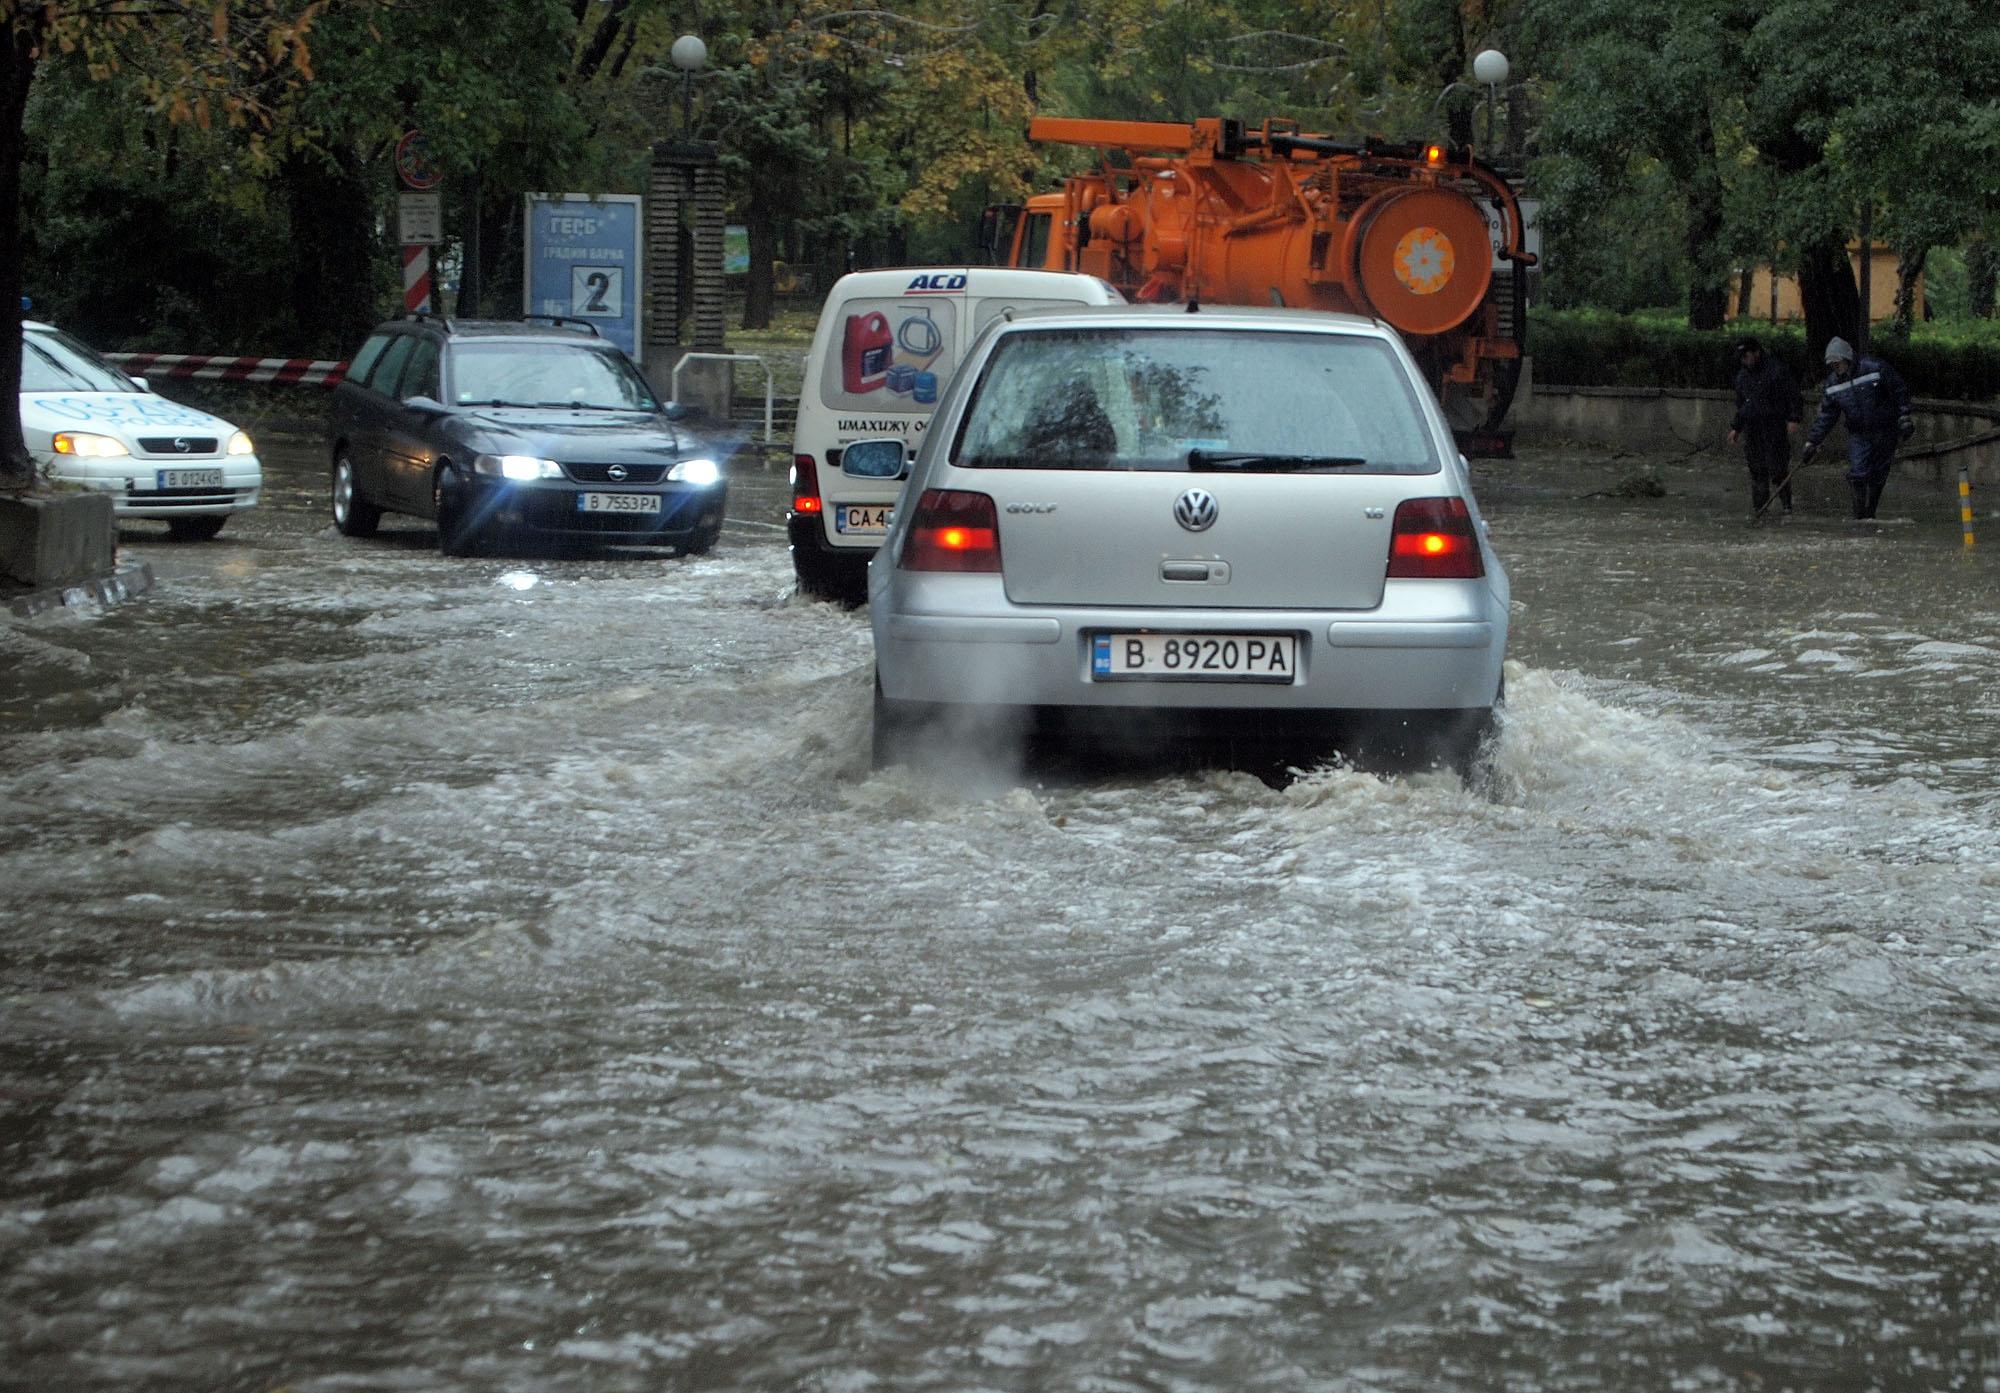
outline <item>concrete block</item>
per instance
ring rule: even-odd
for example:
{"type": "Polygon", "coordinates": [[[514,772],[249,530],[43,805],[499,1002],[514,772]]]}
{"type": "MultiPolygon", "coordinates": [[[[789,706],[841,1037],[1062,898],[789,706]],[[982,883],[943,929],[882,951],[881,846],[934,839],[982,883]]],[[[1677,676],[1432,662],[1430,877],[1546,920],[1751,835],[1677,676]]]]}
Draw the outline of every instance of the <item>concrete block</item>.
{"type": "Polygon", "coordinates": [[[111,497],[104,493],[0,496],[0,577],[31,588],[60,587],[108,574],[113,571],[116,531],[111,497]]]}
{"type": "Polygon", "coordinates": [[[109,574],[92,578],[78,584],[25,590],[13,595],[0,586],[0,604],[21,618],[32,618],[63,608],[97,607],[106,608],[139,598],[154,588],[155,576],[149,564],[144,562],[127,562],[109,574]]]}

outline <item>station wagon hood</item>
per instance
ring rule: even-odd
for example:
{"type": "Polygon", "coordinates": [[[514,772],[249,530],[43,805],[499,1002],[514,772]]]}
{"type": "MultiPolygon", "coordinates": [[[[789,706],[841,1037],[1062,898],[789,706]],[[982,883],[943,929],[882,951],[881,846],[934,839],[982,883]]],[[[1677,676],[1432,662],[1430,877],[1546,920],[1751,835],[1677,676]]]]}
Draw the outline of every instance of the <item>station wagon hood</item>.
{"type": "Polygon", "coordinates": [[[560,410],[497,409],[474,412],[460,419],[485,452],[516,453],[546,458],[646,463],[678,460],[687,453],[677,433],[657,415],[641,412],[595,412],[560,410]]]}

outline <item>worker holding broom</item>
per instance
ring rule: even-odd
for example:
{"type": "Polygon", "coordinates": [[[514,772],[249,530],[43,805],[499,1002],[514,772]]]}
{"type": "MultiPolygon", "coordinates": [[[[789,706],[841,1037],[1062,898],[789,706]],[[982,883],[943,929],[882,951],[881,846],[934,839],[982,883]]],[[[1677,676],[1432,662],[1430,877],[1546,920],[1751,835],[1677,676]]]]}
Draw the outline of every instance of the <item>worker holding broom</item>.
{"type": "Polygon", "coordinates": [[[1873,519],[1893,464],[1897,446],[1914,434],[1913,402],[1908,386],[1892,366],[1873,356],[1857,359],[1852,347],[1843,339],[1835,336],[1828,344],[1824,356],[1829,369],[1819,413],[1809,432],[1801,464],[1811,460],[1837,419],[1844,419],[1848,432],[1849,480],[1855,520],[1873,519]]]}
{"type": "Polygon", "coordinates": [[[1737,343],[1739,367],[1735,380],[1736,412],[1727,438],[1732,445],[1742,437],[1751,480],[1753,526],[1765,516],[1775,485],[1782,505],[1779,521],[1789,522],[1792,514],[1790,439],[1797,432],[1801,418],[1800,394],[1789,370],[1780,359],[1766,355],[1759,340],[1747,337],[1737,343]]]}

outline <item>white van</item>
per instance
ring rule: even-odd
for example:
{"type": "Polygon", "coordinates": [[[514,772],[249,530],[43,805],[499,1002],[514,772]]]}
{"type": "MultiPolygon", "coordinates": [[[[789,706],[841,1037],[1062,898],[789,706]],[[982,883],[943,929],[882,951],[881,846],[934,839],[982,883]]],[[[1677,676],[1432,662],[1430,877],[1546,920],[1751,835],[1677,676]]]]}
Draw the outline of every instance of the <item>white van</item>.
{"type": "Polygon", "coordinates": [[[807,360],[795,431],[789,535],[798,585],[807,594],[859,603],[866,595],[866,565],[884,537],[901,489],[901,478],[851,477],[840,469],[842,446],[855,440],[900,437],[911,459],[953,370],[977,336],[1002,314],[1125,302],[1119,291],[1094,276],[1054,271],[977,267],[887,269],[850,273],[835,283],[824,305],[807,360]]]}

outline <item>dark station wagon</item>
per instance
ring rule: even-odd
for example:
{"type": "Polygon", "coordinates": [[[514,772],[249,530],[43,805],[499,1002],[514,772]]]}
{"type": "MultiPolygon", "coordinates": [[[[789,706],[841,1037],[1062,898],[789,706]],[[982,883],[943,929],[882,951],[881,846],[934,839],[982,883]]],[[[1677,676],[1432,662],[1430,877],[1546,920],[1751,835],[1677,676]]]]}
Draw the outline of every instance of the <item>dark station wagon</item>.
{"type": "Polygon", "coordinates": [[[460,321],[420,314],[380,326],[356,355],[335,393],[331,416],[331,510],[337,529],[349,536],[372,535],[385,511],[436,521],[441,552],[463,556],[510,540],[660,546],[685,554],[709,551],[722,528],[728,486],[720,462],[701,449],[628,358],[587,322],[544,316],[521,321],[460,321]]]}

